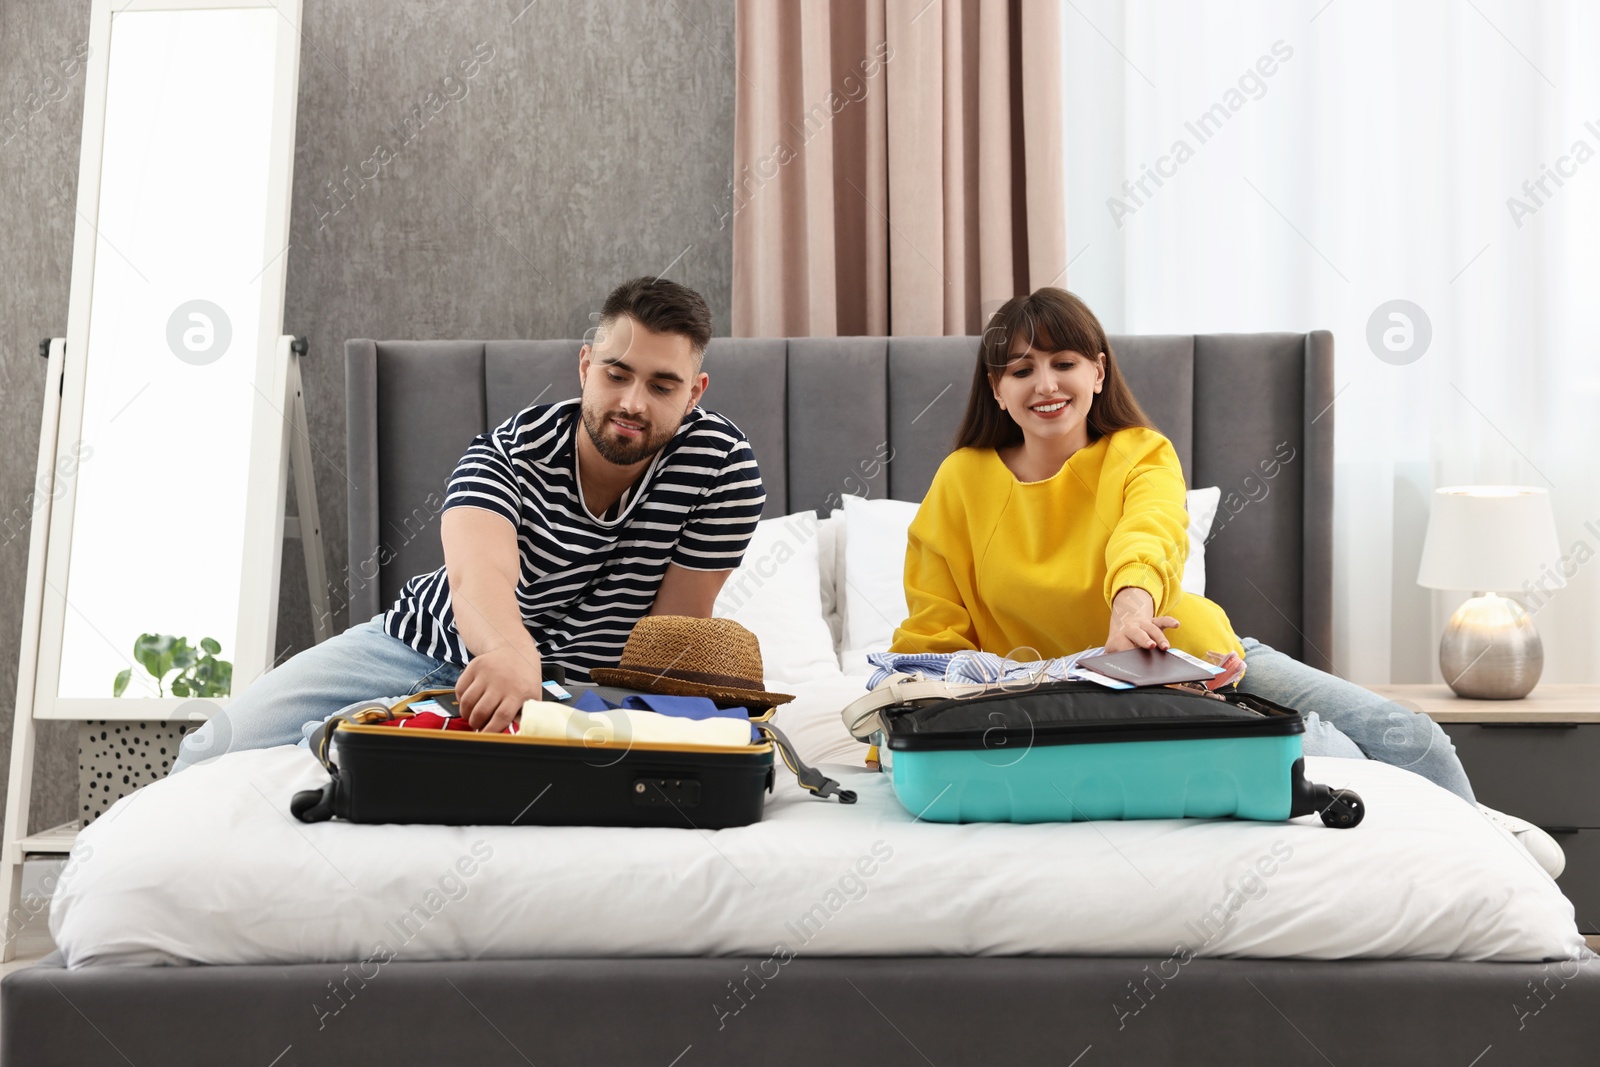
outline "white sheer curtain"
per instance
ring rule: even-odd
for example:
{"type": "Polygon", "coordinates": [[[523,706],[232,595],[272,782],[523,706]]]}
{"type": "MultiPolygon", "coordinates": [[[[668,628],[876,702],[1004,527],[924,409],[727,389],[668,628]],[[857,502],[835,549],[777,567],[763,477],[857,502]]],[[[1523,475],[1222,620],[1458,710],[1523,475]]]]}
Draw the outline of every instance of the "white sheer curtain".
{"type": "MultiPolygon", "coordinates": [[[[1600,195],[1600,5],[1584,0],[1309,0],[1305,3],[1066,0],[1064,26],[1069,284],[1115,332],[1162,333],[1331,329],[1336,344],[1335,665],[1341,676],[1367,683],[1438,681],[1437,649],[1444,622],[1467,593],[1434,593],[1415,584],[1431,491],[1455,483],[1512,483],[1548,488],[1570,577],[1567,586],[1532,608],[1546,648],[1543,682],[1600,682],[1600,195]],[[1432,327],[1427,350],[1379,359],[1367,341],[1369,319],[1381,305],[1400,298],[1421,307],[1432,327]]],[[[1240,382],[1240,416],[1249,416],[1249,382],[1240,382]]]]}

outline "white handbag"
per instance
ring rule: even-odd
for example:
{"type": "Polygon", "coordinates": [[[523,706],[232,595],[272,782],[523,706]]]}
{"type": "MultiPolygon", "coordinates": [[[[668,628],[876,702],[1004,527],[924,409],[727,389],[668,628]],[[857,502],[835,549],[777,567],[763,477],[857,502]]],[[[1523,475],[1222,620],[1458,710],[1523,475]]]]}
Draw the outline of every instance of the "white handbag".
{"type": "Polygon", "coordinates": [[[910,673],[898,672],[887,677],[873,689],[844,708],[841,714],[844,724],[854,738],[865,743],[871,743],[874,735],[883,729],[879,713],[882,708],[916,701],[937,700],[979,695],[1003,687],[1003,683],[953,683],[940,679],[926,679],[910,673]]]}

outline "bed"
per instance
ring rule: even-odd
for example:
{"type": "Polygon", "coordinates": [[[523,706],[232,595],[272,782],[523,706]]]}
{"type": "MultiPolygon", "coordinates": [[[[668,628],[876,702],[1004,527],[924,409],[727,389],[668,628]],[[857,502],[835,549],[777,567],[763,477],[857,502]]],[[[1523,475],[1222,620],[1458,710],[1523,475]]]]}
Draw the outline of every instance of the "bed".
{"type": "MultiPolygon", "coordinates": [[[[476,864],[476,908],[447,900],[393,958],[375,962],[358,949],[390,899],[401,913],[418,890],[369,838],[320,838],[325,858],[269,803],[204,810],[167,781],[127,799],[83,877],[63,880],[61,954],[9,975],[0,987],[0,1063],[194,1063],[874,1063],[1457,1063],[1584,1062],[1600,1042],[1600,972],[1547,879],[1448,794],[1398,770],[1350,761],[1315,761],[1317,775],[1367,795],[1370,839],[1397,851],[1362,866],[1340,858],[1339,834],[1314,824],[1086,824],[1060,828],[908,826],[828,715],[860,685],[860,646],[876,591],[842,581],[803,641],[772,648],[774,671],[801,697],[784,714],[804,753],[838,768],[863,795],[856,812],[817,802],[781,782],[763,824],[714,840],[637,838],[611,849],[568,829],[609,898],[540,908],[543,933],[526,945],[527,923],[506,921],[504,937],[465,928],[523,905],[507,888],[531,873],[476,864]],[[762,923],[739,925],[758,889],[734,876],[780,833],[794,835],[782,852],[819,886],[886,827],[904,844],[857,879],[816,939],[784,959],[765,946],[762,923]],[[606,858],[659,847],[661,868],[684,846],[697,848],[698,910],[679,898],[641,925],[649,889],[604,872],[606,858]],[[1029,936],[1041,913],[1015,909],[1000,856],[1031,849],[1039,877],[1073,887],[1054,938],[1029,936]],[[949,869],[949,887],[989,886],[972,899],[917,895],[941,870],[936,830],[964,833],[971,870],[949,869]],[[1420,851],[1438,859],[1399,894],[1371,881],[1420,851]],[[131,834],[166,825],[186,847],[153,857],[131,834]],[[235,824],[257,845],[224,862],[207,843],[235,824]],[[1235,912],[1215,941],[1190,929],[1220,905],[1235,912]],[[1186,885],[1190,848],[1225,858],[1186,885]],[[922,953],[896,913],[928,918],[922,953]],[[237,898],[257,901],[253,925],[225,910],[237,898]],[[1256,864],[1282,842],[1300,862],[1256,864]],[[830,669],[816,661],[821,641],[840,653],[830,669]],[[203,966],[148,966],[160,959],[209,961],[203,966]]],[[[1178,451],[1191,486],[1221,489],[1206,548],[1206,591],[1245,633],[1325,669],[1331,649],[1332,337],[1322,333],[1112,338],[1135,394],[1178,451]]],[[[828,546],[821,531],[869,498],[913,502],[925,491],[963,412],[975,338],[714,340],[705,403],[745,429],[763,466],[769,534],[841,566],[868,538],[828,546]]],[[[345,591],[352,623],[383,609],[406,578],[442,562],[433,518],[445,479],[470,438],[533,400],[574,395],[576,341],[352,342],[347,344],[351,568],[345,591]]],[[[295,750],[234,755],[190,773],[275,795],[316,770],[295,750]]],[[[408,840],[422,869],[483,846],[511,856],[505,837],[433,828],[408,840]]],[[[718,604],[753,628],[768,626],[786,580],[781,573],[718,604]]],[[[814,894],[768,901],[773,916],[802,917],[814,894]]]]}

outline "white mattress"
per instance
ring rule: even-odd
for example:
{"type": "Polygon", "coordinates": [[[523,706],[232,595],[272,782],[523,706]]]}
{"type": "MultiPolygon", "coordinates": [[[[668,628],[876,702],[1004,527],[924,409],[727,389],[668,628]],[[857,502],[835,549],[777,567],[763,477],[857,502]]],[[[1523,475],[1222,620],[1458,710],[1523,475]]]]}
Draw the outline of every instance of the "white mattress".
{"type": "Polygon", "coordinates": [[[854,807],[810,798],[781,770],[761,824],[719,831],[608,828],[301,825],[288,814],[289,797],[326,779],[311,755],[295,747],[234,754],[138,790],[85,830],[53,901],[49,924],[68,966],[194,962],[209,964],[552,956],[1009,954],[1541,960],[1587,955],[1569,901],[1518,845],[1466,803],[1408,772],[1365,761],[1308,758],[1309,778],[1359,790],[1369,806],[1366,821],[1353,831],[1330,830],[1313,817],[1282,824],[1202,820],[951,826],[918,822],[896,802],[885,776],[860,768],[861,747],[845,735],[836,711],[862,688],[861,678],[807,685],[780,717],[808,758],[850,758],[855,764],[826,767],[861,797],[854,807]]]}

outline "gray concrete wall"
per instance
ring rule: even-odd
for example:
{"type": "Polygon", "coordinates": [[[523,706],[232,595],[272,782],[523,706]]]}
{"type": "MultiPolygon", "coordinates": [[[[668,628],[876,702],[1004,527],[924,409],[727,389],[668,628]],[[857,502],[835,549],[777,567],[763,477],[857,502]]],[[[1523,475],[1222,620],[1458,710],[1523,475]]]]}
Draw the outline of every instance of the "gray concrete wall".
{"type": "MultiPolygon", "coordinates": [[[[611,284],[638,273],[661,273],[698,289],[710,301],[719,335],[729,329],[731,232],[723,216],[731,201],[734,83],[732,0],[404,0],[305,0],[285,330],[307,336],[311,353],[303,365],[330,584],[340,589],[347,555],[343,343],[346,338],[531,338],[580,336],[611,284]],[[477,56],[475,73],[464,79],[460,63],[477,56]]],[[[0,512],[28,515],[45,372],[37,341],[65,332],[83,92],[81,62],[71,78],[61,73],[87,35],[89,4],[49,0],[6,0],[0,7],[0,110],[21,109],[26,121],[0,131],[0,176],[9,207],[0,217],[0,411],[9,445],[0,455],[0,512]]],[[[0,742],[9,750],[27,559],[26,522],[0,534],[0,742]]],[[[77,795],[75,725],[43,723],[35,776],[33,829],[74,818],[77,795]]],[[[282,659],[313,644],[301,551],[293,540],[285,546],[277,647],[282,659]]]]}

